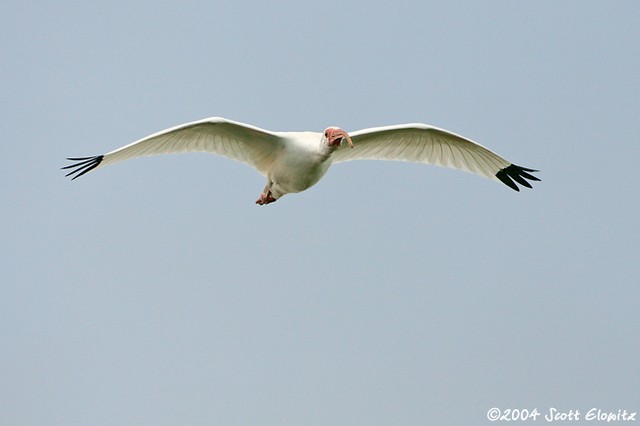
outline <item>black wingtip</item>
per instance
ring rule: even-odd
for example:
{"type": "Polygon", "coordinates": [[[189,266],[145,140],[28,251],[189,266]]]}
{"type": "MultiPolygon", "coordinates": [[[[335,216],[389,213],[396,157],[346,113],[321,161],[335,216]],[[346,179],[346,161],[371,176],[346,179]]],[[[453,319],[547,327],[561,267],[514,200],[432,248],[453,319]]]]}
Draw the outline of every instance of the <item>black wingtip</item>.
{"type": "Polygon", "coordinates": [[[67,160],[74,161],[75,163],[69,165],[61,168],[62,169],[73,169],[65,175],[65,177],[72,176],[72,180],[73,180],[92,170],[100,165],[105,155],[98,155],[100,156],[67,158],[67,160]]]}
{"type": "Polygon", "coordinates": [[[517,183],[528,188],[532,188],[531,184],[526,179],[533,181],[540,181],[540,179],[530,174],[533,172],[538,172],[538,170],[531,169],[512,164],[511,165],[500,170],[495,176],[505,184],[516,191],[520,190],[517,183]]]}

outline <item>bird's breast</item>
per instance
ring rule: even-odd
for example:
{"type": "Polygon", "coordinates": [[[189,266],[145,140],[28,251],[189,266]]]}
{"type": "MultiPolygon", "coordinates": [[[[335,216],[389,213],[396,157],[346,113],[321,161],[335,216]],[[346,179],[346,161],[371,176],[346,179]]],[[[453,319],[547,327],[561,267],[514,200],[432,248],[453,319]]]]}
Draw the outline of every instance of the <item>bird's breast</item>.
{"type": "Polygon", "coordinates": [[[273,182],[275,189],[279,192],[285,193],[300,192],[312,186],[322,178],[330,166],[331,162],[329,157],[318,152],[302,149],[292,149],[282,155],[279,159],[275,161],[268,175],[269,180],[273,182]]]}

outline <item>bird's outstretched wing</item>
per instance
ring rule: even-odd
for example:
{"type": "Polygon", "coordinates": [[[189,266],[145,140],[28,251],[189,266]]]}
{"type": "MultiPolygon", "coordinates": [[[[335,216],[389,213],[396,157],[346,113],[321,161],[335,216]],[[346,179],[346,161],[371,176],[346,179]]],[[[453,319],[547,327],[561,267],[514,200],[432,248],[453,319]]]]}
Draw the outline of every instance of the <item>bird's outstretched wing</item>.
{"type": "Polygon", "coordinates": [[[278,154],[284,147],[285,141],[277,132],[271,132],[249,125],[217,117],[213,117],[177,126],[154,134],[103,155],[88,157],[67,158],[74,163],[62,168],[70,170],[67,176],[73,176],[74,179],[98,167],[142,156],[186,152],[207,152],[223,156],[249,164],[261,173],[266,175],[267,170],[278,154]]]}
{"type": "Polygon", "coordinates": [[[541,180],[529,173],[538,171],[513,164],[480,144],[445,130],[423,124],[407,124],[366,129],[349,133],[354,145],[354,149],[339,149],[333,155],[333,163],[362,159],[379,160],[393,160],[424,163],[463,170],[502,182],[518,192],[518,184],[531,188],[531,184],[526,180],[537,181],[541,180]]]}

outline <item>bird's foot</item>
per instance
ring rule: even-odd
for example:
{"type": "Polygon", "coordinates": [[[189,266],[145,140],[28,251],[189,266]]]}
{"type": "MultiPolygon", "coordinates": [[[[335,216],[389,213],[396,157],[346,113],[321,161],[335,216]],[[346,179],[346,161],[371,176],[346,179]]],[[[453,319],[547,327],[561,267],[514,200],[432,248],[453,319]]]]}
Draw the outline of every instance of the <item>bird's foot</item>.
{"type": "Polygon", "coordinates": [[[273,197],[273,196],[269,190],[268,192],[264,193],[262,193],[255,203],[259,205],[264,205],[272,203],[276,201],[277,199],[273,197]]]}

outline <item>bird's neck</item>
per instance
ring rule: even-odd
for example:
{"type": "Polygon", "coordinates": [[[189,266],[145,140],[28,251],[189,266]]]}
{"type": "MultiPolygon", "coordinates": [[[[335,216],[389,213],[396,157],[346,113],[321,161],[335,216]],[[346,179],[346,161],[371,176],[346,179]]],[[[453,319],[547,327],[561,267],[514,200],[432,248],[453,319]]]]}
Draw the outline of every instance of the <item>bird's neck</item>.
{"type": "Polygon", "coordinates": [[[322,163],[330,159],[331,155],[336,151],[337,147],[333,147],[329,146],[328,145],[324,139],[320,144],[319,147],[318,151],[318,155],[322,163]]]}

